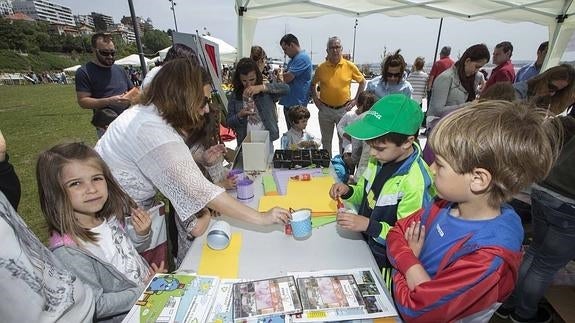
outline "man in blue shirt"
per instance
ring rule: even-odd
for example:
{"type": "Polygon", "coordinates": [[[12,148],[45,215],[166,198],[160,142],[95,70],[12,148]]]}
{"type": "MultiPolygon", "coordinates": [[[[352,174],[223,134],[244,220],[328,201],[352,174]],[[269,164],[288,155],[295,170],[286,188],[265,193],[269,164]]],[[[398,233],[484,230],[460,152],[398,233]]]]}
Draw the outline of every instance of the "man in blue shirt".
{"type": "Polygon", "coordinates": [[[280,44],[284,53],[291,59],[287,65],[287,69],[282,75],[284,82],[288,84],[290,88],[290,92],[282,97],[279,102],[284,108],[284,114],[288,130],[290,128],[289,121],[287,114],[291,107],[300,105],[306,107],[310,98],[309,91],[311,81],[312,63],[308,54],[301,50],[297,37],[292,34],[286,34],[280,39],[280,44]]]}
{"type": "Polygon", "coordinates": [[[538,75],[540,71],[548,50],[548,40],[539,45],[537,52],[537,57],[536,61],[530,64],[524,66],[518,71],[516,75],[515,82],[516,83],[530,79],[535,76],[538,75]]]}
{"type": "Polygon", "coordinates": [[[134,87],[123,68],[114,64],[115,60],[116,50],[111,35],[106,33],[96,33],[92,36],[91,43],[94,55],[94,59],[81,67],[76,72],[75,81],[77,101],[81,108],[88,109],[92,109],[94,113],[92,120],[92,124],[96,127],[98,138],[103,135],[108,125],[131,104],[130,100],[125,94],[134,87]]]}

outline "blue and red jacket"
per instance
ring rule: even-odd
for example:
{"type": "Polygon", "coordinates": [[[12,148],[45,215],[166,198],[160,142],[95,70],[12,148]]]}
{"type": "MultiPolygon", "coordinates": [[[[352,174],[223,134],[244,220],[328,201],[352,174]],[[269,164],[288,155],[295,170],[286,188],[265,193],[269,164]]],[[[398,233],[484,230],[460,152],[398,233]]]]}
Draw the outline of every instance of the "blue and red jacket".
{"type": "Polygon", "coordinates": [[[508,204],[501,207],[501,214],[494,219],[470,221],[449,215],[453,203],[438,199],[429,209],[422,209],[406,218],[399,220],[388,234],[387,239],[388,258],[395,269],[393,275],[393,292],[396,306],[403,319],[408,322],[449,322],[471,317],[487,310],[495,310],[494,304],[503,302],[512,292],[515,284],[521,259],[520,249],[523,237],[523,230],[520,218],[508,204]],[[413,221],[420,221],[425,227],[425,240],[419,257],[415,256],[404,237],[407,228],[413,221]],[[420,284],[410,291],[404,273],[415,264],[421,264],[432,280],[420,284]]]}

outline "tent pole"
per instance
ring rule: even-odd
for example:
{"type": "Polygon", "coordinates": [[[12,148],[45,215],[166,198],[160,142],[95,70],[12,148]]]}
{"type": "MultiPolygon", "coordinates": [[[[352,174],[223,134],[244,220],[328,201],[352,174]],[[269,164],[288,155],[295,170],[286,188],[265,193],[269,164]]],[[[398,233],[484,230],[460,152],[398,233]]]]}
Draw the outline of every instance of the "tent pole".
{"type": "Polygon", "coordinates": [[[355,19],[354,30],[353,42],[352,57],[352,62],[355,62],[355,53],[356,37],[356,33],[358,24],[358,20],[357,18],[355,19]]]}
{"type": "Polygon", "coordinates": [[[147,71],[147,64],[146,64],[139,32],[139,25],[136,20],[136,16],[132,0],[128,0],[131,16],[134,32],[136,40],[137,49],[139,54],[140,61],[142,73],[142,79],[146,77],[147,71]]]}
{"type": "Polygon", "coordinates": [[[433,58],[433,63],[437,62],[436,61],[438,50],[440,40],[441,32],[442,28],[443,18],[440,18],[440,22],[439,27],[436,44],[435,50],[433,58]]]}

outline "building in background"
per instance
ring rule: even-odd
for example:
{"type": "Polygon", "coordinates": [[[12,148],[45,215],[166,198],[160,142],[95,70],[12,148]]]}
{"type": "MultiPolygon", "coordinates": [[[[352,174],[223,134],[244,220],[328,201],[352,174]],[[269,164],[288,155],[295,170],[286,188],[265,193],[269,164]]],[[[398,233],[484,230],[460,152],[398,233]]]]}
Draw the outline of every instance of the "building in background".
{"type": "MultiPolygon", "coordinates": [[[[144,20],[142,17],[136,17],[137,25],[141,34],[154,29],[153,24],[151,18],[148,18],[144,20]]],[[[121,20],[121,23],[133,29],[133,25],[132,20],[130,16],[123,16],[121,20]]]]}
{"type": "Polygon", "coordinates": [[[133,43],[136,41],[135,34],[131,26],[128,26],[121,23],[115,25],[113,29],[109,31],[113,34],[119,35],[126,43],[133,43]]]}
{"type": "Polygon", "coordinates": [[[91,14],[93,21],[95,31],[99,32],[104,31],[102,32],[110,31],[114,30],[115,26],[114,19],[110,16],[99,13],[93,12],[91,14]]]}
{"type": "Polygon", "coordinates": [[[0,16],[6,16],[14,14],[12,4],[13,3],[9,0],[0,0],[0,16]]]}
{"type": "Polygon", "coordinates": [[[93,17],[90,15],[74,15],[74,18],[76,25],[81,26],[79,25],[84,25],[92,28],[93,29],[95,27],[93,17]]]}
{"type": "Polygon", "coordinates": [[[21,12],[37,20],[57,24],[73,26],[76,26],[70,7],[63,6],[46,0],[28,0],[24,1],[12,1],[12,9],[14,13],[21,12]]]}

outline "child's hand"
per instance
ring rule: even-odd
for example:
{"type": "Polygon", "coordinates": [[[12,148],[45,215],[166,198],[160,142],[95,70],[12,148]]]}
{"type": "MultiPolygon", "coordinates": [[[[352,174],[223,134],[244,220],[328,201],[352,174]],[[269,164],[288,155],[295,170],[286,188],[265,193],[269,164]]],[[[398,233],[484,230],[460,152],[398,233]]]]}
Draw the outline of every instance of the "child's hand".
{"type": "Polygon", "coordinates": [[[216,164],[223,156],[226,152],[226,148],[225,145],[221,144],[217,144],[210,147],[206,150],[204,152],[202,155],[202,164],[205,166],[212,166],[216,164]]]}
{"type": "Polygon", "coordinates": [[[225,177],[222,181],[221,180],[218,184],[218,186],[222,187],[227,190],[235,189],[237,185],[237,177],[235,176],[225,177]]]}
{"type": "Polygon", "coordinates": [[[415,256],[418,257],[422,249],[425,237],[425,226],[419,221],[415,222],[415,221],[410,224],[405,233],[405,238],[407,241],[409,246],[412,250],[415,256]]]}
{"type": "Polygon", "coordinates": [[[167,268],[165,268],[165,265],[163,260],[158,267],[155,263],[151,263],[150,266],[151,266],[147,280],[148,281],[149,281],[153,278],[156,273],[167,273],[167,268]]]}
{"type": "Polygon", "coordinates": [[[349,188],[346,184],[340,183],[335,183],[337,184],[333,184],[329,192],[330,197],[335,200],[343,195],[347,194],[349,192],[349,188]]]}
{"type": "Polygon", "coordinates": [[[132,214],[131,218],[132,224],[137,235],[141,236],[145,236],[150,232],[151,228],[151,222],[152,224],[151,218],[148,212],[147,212],[142,209],[138,208],[139,209],[132,209],[132,214]]]}
{"type": "Polygon", "coordinates": [[[345,229],[356,232],[364,232],[367,230],[369,222],[369,218],[359,215],[351,213],[343,212],[338,212],[336,219],[338,225],[345,229]]]}

